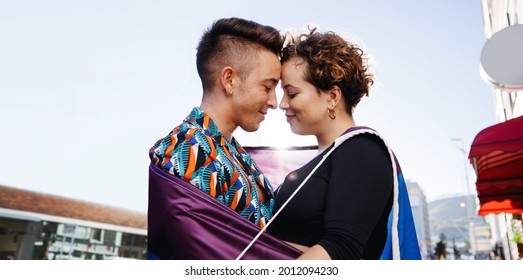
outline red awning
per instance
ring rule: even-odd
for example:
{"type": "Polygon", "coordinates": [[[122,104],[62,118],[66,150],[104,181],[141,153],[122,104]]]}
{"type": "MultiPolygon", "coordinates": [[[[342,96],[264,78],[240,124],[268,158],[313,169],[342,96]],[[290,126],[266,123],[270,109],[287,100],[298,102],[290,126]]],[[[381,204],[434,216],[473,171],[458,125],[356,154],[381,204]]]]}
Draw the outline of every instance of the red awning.
{"type": "Polygon", "coordinates": [[[469,159],[475,170],[477,175],[477,180],[476,185],[480,204],[479,215],[485,215],[491,213],[523,213],[523,116],[486,128],[476,135],[469,154],[469,159]]]}

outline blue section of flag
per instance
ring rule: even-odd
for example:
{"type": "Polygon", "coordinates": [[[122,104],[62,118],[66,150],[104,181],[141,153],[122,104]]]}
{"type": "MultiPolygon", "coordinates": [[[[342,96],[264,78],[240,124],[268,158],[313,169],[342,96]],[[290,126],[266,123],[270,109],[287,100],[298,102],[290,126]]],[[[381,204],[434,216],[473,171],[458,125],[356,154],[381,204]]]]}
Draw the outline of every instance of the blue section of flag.
{"type": "Polygon", "coordinates": [[[400,260],[421,260],[421,256],[416,231],[409,198],[407,188],[402,174],[400,172],[397,177],[398,183],[398,199],[399,213],[397,231],[393,231],[393,210],[391,210],[388,223],[388,235],[386,244],[380,260],[393,260],[393,245],[392,241],[393,235],[397,234],[399,244],[400,260]]]}
{"type": "Polygon", "coordinates": [[[160,257],[148,250],[147,253],[146,259],[149,260],[160,260],[160,257]]]}

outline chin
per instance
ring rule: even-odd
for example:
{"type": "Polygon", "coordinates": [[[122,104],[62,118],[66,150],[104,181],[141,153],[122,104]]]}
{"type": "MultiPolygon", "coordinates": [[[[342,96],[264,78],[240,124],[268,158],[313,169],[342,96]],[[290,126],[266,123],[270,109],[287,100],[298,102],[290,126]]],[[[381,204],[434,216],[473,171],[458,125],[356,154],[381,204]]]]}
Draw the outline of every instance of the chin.
{"type": "Polygon", "coordinates": [[[297,135],[303,135],[301,136],[309,135],[311,134],[305,132],[305,131],[298,129],[300,128],[296,128],[292,126],[291,126],[291,132],[297,135]]]}
{"type": "Polygon", "coordinates": [[[258,130],[260,125],[259,123],[257,124],[253,124],[248,126],[242,127],[241,127],[244,131],[249,132],[254,132],[258,130]]]}

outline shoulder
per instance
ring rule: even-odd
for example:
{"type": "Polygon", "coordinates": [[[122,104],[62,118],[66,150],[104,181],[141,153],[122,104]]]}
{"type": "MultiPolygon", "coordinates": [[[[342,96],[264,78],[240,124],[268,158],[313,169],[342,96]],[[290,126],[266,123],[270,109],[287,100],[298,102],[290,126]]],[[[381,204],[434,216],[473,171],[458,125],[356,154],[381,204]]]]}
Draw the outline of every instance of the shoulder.
{"type": "Polygon", "coordinates": [[[184,122],[175,128],[165,137],[157,141],[151,149],[151,151],[162,154],[166,154],[177,153],[182,147],[197,146],[201,149],[205,151],[210,151],[214,149],[213,139],[206,134],[202,128],[192,124],[184,122]]]}
{"type": "Polygon", "coordinates": [[[332,153],[328,162],[328,167],[330,174],[334,181],[345,183],[349,179],[356,185],[360,185],[373,186],[366,189],[370,191],[385,188],[389,190],[392,185],[394,169],[393,163],[393,159],[389,150],[384,142],[379,136],[368,133],[353,136],[342,143],[332,153]]]}
{"type": "Polygon", "coordinates": [[[338,167],[344,170],[359,170],[374,169],[378,167],[388,169],[392,167],[392,158],[388,148],[383,140],[377,135],[369,133],[363,133],[361,134],[354,135],[343,142],[334,150],[329,158],[329,163],[332,169],[338,167]]]}
{"type": "Polygon", "coordinates": [[[357,134],[352,136],[339,145],[339,147],[332,153],[344,153],[358,151],[362,152],[369,151],[380,151],[384,152],[388,155],[388,148],[382,138],[378,134],[368,133],[357,134]]]}

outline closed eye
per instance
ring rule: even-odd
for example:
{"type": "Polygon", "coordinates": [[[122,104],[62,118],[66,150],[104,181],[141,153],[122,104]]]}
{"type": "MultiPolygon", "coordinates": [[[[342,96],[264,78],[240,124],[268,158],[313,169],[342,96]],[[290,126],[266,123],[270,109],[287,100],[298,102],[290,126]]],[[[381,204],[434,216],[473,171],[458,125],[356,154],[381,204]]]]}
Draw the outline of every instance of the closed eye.
{"type": "Polygon", "coordinates": [[[293,92],[286,92],[286,95],[291,99],[295,97],[297,93],[293,92]]]}

